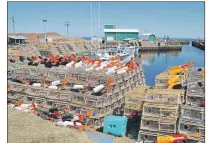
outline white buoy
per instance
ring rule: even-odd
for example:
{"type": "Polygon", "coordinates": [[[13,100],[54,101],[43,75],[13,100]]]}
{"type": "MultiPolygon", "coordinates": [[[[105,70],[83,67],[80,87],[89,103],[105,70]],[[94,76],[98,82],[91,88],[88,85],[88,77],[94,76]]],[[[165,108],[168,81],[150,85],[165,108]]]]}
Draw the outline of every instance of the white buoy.
{"type": "Polygon", "coordinates": [[[119,70],[118,69],[117,74],[121,74],[126,73],[126,70],[119,70]]]}
{"type": "Polygon", "coordinates": [[[80,64],[75,64],[75,69],[80,68],[83,66],[80,64]]]}
{"type": "Polygon", "coordinates": [[[108,71],[107,70],[106,75],[111,75],[115,73],[117,71],[114,70],[110,70],[112,71],[108,71]]]}
{"type": "Polygon", "coordinates": [[[75,68],[79,68],[82,67],[82,61],[79,62],[75,64],[75,68]]]}
{"type": "MultiPolygon", "coordinates": [[[[61,121],[59,121],[55,124],[58,126],[63,126],[61,127],[65,126],[63,127],[70,126],[74,126],[74,122],[68,121],[63,121],[65,122],[61,121]]],[[[81,126],[82,124],[78,122],[75,122],[76,126],[81,126]]]]}
{"type": "Polygon", "coordinates": [[[74,84],[73,89],[84,89],[84,85],[75,85],[74,84]]]}
{"type": "Polygon", "coordinates": [[[62,121],[58,121],[56,124],[56,126],[64,126],[64,122],[62,121]]]}
{"type": "Polygon", "coordinates": [[[22,111],[22,108],[20,107],[15,107],[16,110],[22,111]]]}
{"type": "Polygon", "coordinates": [[[85,69],[86,73],[87,72],[94,70],[93,66],[92,66],[89,68],[85,69]]]}
{"type": "Polygon", "coordinates": [[[115,71],[116,67],[117,66],[115,66],[110,68],[109,67],[108,72],[111,71],[115,71]]]}
{"type": "Polygon", "coordinates": [[[31,111],[29,109],[25,109],[23,110],[25,113],[29,113],[31,111]]]}
{"type": "Polygon", "coordinates": [[[14,104],[10,104],[9,106],[8,104],[8,107],[13,108],[16,106],[14,104]]]}
{"type": "Polygon", "coordinates": [[[54,81],[50,84],[53,86],[55,86],[61,84],[61,81],[59,80],[55,81],[54,81]]]}
{"type": "Polygon", "coordinates": [[[52,86],[54,85],[47,87],[50,89],[58,89],[58,87],[56,86],[52,86]]]}
{"type": "Polygon", "coordinates": [[[104,88],[104,85],[102,84],[97,86],[92,90],[96,93],[100,91],[104,88]]]}
{"type": "Polygon", "coordinates": [[[105,61],[101,63],[101,66],[105,66],[110,62],[107,61],[105,61]]]}
{"type": "Polygon", "coordinates": [[[21,104],[21,106],[20,107],[24,109],[30,108],[28,107],[32,105],[30,104],[21,104]]]}
{"type": "Polygon", "coordinates": [[[32,87],[33,86],[38,87],[41,87],[41,83],[33,83],[32,87]]]}
{"type": "Polygon", "coordinates": [[[73,61],[69,62],[71,63],[66,64],[66,67],[72,67],[72,64],[76,63],[73,61]]]}
{"type": "Polygon", "coordinates": [[[127,70],[129,68],[127,67],[123,67],[118,70],[127,70]]]}

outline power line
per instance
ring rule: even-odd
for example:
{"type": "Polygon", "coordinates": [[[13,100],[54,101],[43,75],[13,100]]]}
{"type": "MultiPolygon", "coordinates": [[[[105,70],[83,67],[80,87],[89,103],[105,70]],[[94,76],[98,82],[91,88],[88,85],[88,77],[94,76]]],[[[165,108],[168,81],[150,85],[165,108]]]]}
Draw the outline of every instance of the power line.
{"type": "Polygon", "coordinates": [[[65,24],[65,25],[67,28],[67,39],[68,37],[68,26],[71,24],[67,21],[65,24]]]}

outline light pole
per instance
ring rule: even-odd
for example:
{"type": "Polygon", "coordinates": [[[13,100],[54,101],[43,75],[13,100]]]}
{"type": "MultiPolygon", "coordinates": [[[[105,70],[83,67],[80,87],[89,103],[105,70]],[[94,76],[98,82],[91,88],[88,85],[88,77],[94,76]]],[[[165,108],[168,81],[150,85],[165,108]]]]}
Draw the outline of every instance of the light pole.
{"type": "Polygon", "coordinates": [[[71,24],[67,21],[65,24],[65,25],[67,28],[67,39],[68,37],[68,26],[71,24]]]}
{"type": "MultiPolygon", "coordinates": [[[[15,24],[14,17],[11,17],[13,24],[13,32],[15,36],[15,24]]],[[[16,43],[16,38],[15,40],[15,45],[16,43]]]]}
{"type": "Polygon", "coordinates": [[[48,20],[43,20],[44,26],[44,30],[45,40],[46,42],[46,29],[45,31],[46,27],[45,29],[45,24],[47,21],[48,20]]]}
{"type": "Polygon", "coordinates": [[[13,24],[13,32],[15,35],[15,24],[14,17],[11,17],[13,24]]]}

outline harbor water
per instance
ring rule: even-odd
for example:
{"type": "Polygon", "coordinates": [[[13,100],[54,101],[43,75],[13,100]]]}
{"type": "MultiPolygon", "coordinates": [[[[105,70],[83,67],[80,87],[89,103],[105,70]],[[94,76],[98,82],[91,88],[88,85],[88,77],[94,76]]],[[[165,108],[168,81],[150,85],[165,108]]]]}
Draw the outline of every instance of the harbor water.
{"type": "MultiPolygon", "coordinates": [[[[194,67],[204,67],[205,65],[205,51],[192,46],[192,40],[190,40],[188,45],[184,45],[182,46],[182,50],[178,50],[174,51],[173,50],[169,51],[158,52],[154,51],[146,52],[139,52],[139,53],[136,60],[137,62],[141,62],[143,66],[144,71],[146,80],[146,84],[150,86],[154,86],[155,84],[155,77],[162,72],[163,72],[169,67],[183,64],[187,62],[191,62],[194,61],[195,63],[194,67]]],[[[135,54],[131,54],[131,55],[124,57],[123,57],[126,62],[130,60],[131,58],[135,56],[135,54]]],[[[93,57],[95,60],[96,56],[95,56],[90,56],[93,57]]]]}
{"type": "Polygon", "coordinates": [[[195,62],[195,67],[204,67],[205,65],[205,52],[189,44],[190,45],[183,45],[182,49],[181,51],[177,51],[159,52],[150,52],[140,53],[137,59],[138,63],[141,59],[142,62],[145,74],[146,82],[147,85],[154,86],[155,82],[155,79],[156,75],[160,73],[165,71],[168,67],[182,64],[193,61],[195,62]]]}

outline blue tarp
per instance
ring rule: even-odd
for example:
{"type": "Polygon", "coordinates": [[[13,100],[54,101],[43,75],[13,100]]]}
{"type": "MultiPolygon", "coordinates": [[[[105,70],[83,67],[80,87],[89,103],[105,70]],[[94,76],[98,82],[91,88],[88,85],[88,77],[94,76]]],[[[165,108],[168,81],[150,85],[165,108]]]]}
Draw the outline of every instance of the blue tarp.
{"type": "Polygon", "coordinates": [[[88,137],[93,140],[98,141],[98,143],[113,143],[114,141],[114,139],[112,137],[104,136],[96,134],[90,134],[88,137]]]}

